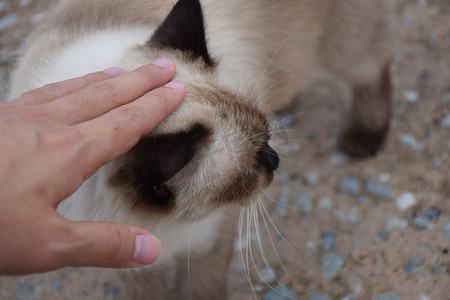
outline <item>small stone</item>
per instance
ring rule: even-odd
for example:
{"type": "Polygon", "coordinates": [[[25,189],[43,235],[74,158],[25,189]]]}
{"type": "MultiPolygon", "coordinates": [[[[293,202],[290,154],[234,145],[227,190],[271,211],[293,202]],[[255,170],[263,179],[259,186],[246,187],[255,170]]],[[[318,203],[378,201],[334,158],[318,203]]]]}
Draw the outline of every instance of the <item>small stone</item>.
{"type": "Polygon", "coordinates": [[[389,188],[383,185],[376,180],[372,178],[369,178],[366,182],[366,189],[368,193],[375,197],[391,198],[391,193],[389,188]]]}
{"type": "Polygon", "coordinates": [[[337,231],[335,230],[329,230],[331,231],[326,231],[322,232],[320,240],[320,243],[324,249],[328,250],[332,250],[334,248],[336,240],[337,240],[337,231]]]}
{"type": "Polygon", "coordinates": [[[278,285],[268,291],[268,292],[263,295],[263,300],[289,300],[294,299],[294,295],[287,287],[280,285],[278,285]]]}
{"type": "Polygon", "coordinates": [[[106,299],[108,296],[117,297],[120,295],[120,289],[117,287],[113,286],[109,284],[108,283],[105,287],[104,295],[106,299]]]}
{"type": "Polygon", "coordinates": [[[416,204],[416,202],[414,194],[408,191],[405,191],[407,192],[403,192],[396,200],[397,206],[401,211],[404,211],[408,209],[416,204]]]}
{"type": "Polygon", "coordinates": [[[258,276],[259,275],[258,281],[261,283],[270,283],[275,281],[276,279],[276,275],[273,269],[269,268],[264,268],[266,269],[259,270],[258,276]]]}
{"type": "Polygon", "coordinates": [[[356,223],[359,221],[359,217],[357,215],[344,213],[343,211],[339,210],[335,210],[334,212],[334,216],[338,218],[340,221],[350,223],[356,223]]]}
{"type": "Polygon", "coordinates": [[[440,123],[441,125],[446,127],[450,127],[450,115],[448,115],[442,119],[440,123]]]}
{"type": "Polygon", "coordinates": [[[450,242],[450,221],[448,221],[444,226],[442,230],[442,232],[450,242]]]}
{"type": "Polygon", "coordinates": [[[359,205],[364,205],[366,203],[367,199],[367,197],[362,195],[360,195],[359,197],[358,195],[357,202],[359,205]]]}
{"type": "Polygon", "coordinates": [[[300,191],[297,195],[296,202],[302,212],[307,213],[309,213],[310,212],[312,208],[312,204],[311,199],[309,195],[306,191],[300,191]]]}
{"type": "Polygon", "coordinates": [[[390,181],[391,177],[392,176],[388,173],[383,173],[378,176],[378,180],[383,183],[386,183],[390,181]]]}
{"type": "Polygon", "coordinates": [[[433,265],[431,269],[431,273],[435,275],[443,274],[445,273],[445,269],[440,265],[438,264],[434,264],[436,265],[433,265]]]}
{"type": "Polygon", "coordinates": [[[339,300],[356,300],[356,298],[351,295],[347,295],[342,298],[339,300]]]}
{"type": "Polygon", "coordinates": [[[421,215],[424,217],[428,219],[429,220],[433,220],[437,219],[440,215],[440,212],[437,210],[431,209],[426,211],[421,215]]]}
{"type": "Polygon", "coordinates": [[[316,185],[319,183],[319,179],[317,173],[309,173],[306,180],[306,183],[309,185],[315,186],[316,185]]]}
{"type": "Polygon", "coordinates": [[[331,154],[330,158],[331,162],[335,165],[341,165],[348,161],[348,156],[345,154],[340,152],[336,152],[332,154],[331,154]]]}
{"type": "Polygon", "coordinates": [[[408,221],[404,219],[394,218],[389,218],[386,222],[384,227],[388,230],[395,229],[403,229],[407,227],[408,225],[408,221]]]}
{"type": "Polygon", "coordinates": [[[309,249],[312,249],[316,246],[315,245],[314,241],[309,241],[306,243],[306,247],[309,249]]]}
{"type": "Polygon", "coordinates": [[[333,205],[332,201],[330,197],[322,197],[319,201],[318,208],[321,209],[329,209],[333,207],[333,205]]]}
{"type": "Polygon", "coordinates": [[[398,294],[392,293],[379,293],[377,294],[376,295],[376,300],[400,300],[400,298],[398,294]]]}
{"type": "Polygon", "coordinates": [[[422,296],[419,296],[419,300],[430,300],[430,298],[424,295],[420,295],[422,296]]]}
{"type": "Polygon", "coordinates": [[[15,284],[15,299],[22,300],[26,300],[31,298],[29,297],[32,297],[36,289],[36,286],[23,283],[19,281],[16,281],[15,284]]]}
{"type": "Polygon", "coordinates": [[[2,31],[5,29],[14,25],[18,19],[18,15],[16,14],[11,14],[6,16],[1,19],[0,20],[0,31],[2,31]]]}
{"type": "Polygon", "coordinates": [[[426,0],[417,0],[417,4],[420,6],[424,7],[428,5],[427,4],[426,0]]]}
{"type": "Polygon", "coordinates": [[[388,231],[384,230],[380,230],[378,233],[378,235],[381,239],[386,241],[389,240],[390,236],[390,233],[388,231]]]}
{"type": "Polygon", "coordinates": [[[288,214],[288,204],[289,200],[287,196],[288,195],[281,195],[278,199],[278,200],[276,204],[276,210],[281,217],[286,217],[288,214]]]}
{"type": "Polygon", "coordinates": [[[324,295],[322,295],[316,292],[313,291],[309,293],[309,300],[333,300],[329,297],[324,295]]]}
{"type": "Polygon", "coordinates": [[[408,17],[404,17],[403,19],[403,23],[405,27],[412,27],[414,24],[414,18],[412,17],[406,16],[408,17]]]}
{"type": "Polygon", "coordinates": [[[31,0],[20,0],[20,4],[23,8],[24,7],[30,4],[31,0]]]}
{"type": "Polygon", "coordinates": [[[419,217],[414,218],[413,224],[416,229],[419,230],[427,230],[432,228],[433,226],[430,220],[423,216],[419,216],[419,217]]]}
{"type": "Polygon", "coordinates": [[[334,253],[328,253],[323,257],[321,265],[321,271],[322,275],[325,279],[329,279],[333,278],[338,274],[341,269],[343,265],[344,261],[338,254],[334,253]]]}
{"type": "Polygon", "coordinates": [[[437,159],[433,161],[433,166],[434,168],[438,168],[442,167],[443,163],[441,159],[437,159]]]}
{"type": "Polygon", "coordinates": [[[416,102],[419,98],[419,96],[418,92],[414,91],[408,91],[404,92],[404,99],[409,102],[412,103],[416,102]]]}
{"type": "Polygon", "coordinates": [[[419,260],[415,258],[411,258],[413,259],[408,260],[406,264],[404,266],[405,271],[409,273],[409,274],[413,274],[419,269],[421,265],[419,260]]]}
{"type": "Polygon", "coordinates": [[[340,191],[346,194],[357,196],[360,193],[361,189],[361,185],[359,179],[352,177],[350,177],[346,176],[348,177],[343,177],[339,178],[339,187],[340,191]]]}
{"type": "Polygon", "coordinates": [[[408,134],[402,134],[399,139],[402,144],[414,150],[420,151],[424,150],[425,146],[421,143],[417,142],[415,138],[412,136],[408,134]]]}

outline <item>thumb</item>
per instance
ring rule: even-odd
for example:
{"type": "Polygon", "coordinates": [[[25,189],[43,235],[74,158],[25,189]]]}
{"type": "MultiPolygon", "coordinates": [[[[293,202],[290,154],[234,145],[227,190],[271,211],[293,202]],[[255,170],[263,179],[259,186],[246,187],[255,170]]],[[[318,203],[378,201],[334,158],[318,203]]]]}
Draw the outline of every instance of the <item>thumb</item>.
{"type": "Polygon", "coordinates": [[[81,266],[89,266],[113,268],[120,268],[141,267],[153,263],[159,257],[161,250],[161,246],[159,240],[155,237],[142,229],[124,224],[107,222],[69,222],[72,230],[73,236],[69,244],[65,248],[65,253],[63,261],[61,261],[61,265],[81,266]]]}

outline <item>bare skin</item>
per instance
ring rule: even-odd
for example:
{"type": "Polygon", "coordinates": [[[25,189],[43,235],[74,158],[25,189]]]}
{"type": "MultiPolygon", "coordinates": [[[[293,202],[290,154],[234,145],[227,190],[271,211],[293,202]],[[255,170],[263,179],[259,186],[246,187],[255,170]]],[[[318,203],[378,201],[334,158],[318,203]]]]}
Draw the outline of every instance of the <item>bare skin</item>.
{"type": "Polygon", "coordinates": [[[161,59],[127,74],[117,67],[62,82],[48,85],[28,93],[12,101],[0,103],[0,274],[21,274],[46,271],[66,266],[137,267],[153,263],[158,257],[161,250],[158,239],[144,230],[123,224],[94,222],[70,222],[57,214],[56,208],[59,203],[73,192],[100,167],[132,148],[140,138],[154,128],[182,102],[186,92],[182,82],[169,82],[175,73],[175,65],[167,59],[161,59]]]}

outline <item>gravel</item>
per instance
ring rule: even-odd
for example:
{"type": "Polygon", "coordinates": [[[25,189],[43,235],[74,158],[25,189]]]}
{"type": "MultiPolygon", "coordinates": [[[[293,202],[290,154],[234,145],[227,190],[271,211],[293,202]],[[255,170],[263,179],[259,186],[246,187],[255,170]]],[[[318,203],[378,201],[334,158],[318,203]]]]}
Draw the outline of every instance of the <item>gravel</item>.
{"type": "Polygon", "coordinates": [[[333,300],[329,297],[324,295],[322,295],[316,292],[313,291],[309,293],[309,300],[333,300]]]}
{"type": "Polygon", "coordinates": [[[386,230],[399,229],[403,229],[407,227],[409,223],[408,222],[407,220],[398,218],[389,218],[385,223],[384,228],[385,226],[386,230]]]}
{"type": "Polygon", "coordinates": [[[390,189],[382,184],[376,180],[372,178],[369,178],[366,182],[366,189],[368,193],[375,197],[380,197],[389,199],[390,197],[391,199],[391,194],[390,189]]]}
{"type": "Polygon", "coordinates": [[[359,179],[352,177],[347,176],[345,177],[340,177],[339,180],[339,187],[340,191],[346,194],[356,196],[361,192],[361,184],[359,179]]]}
{"type": "Polygon", "coordinates": [[[428,230],[432,228],[433,226],[432,222],[427,218],[423,216],[419,216],[415,218],[414,217],[413,223],[414,227],[418,230],[428,230]]]}
{"type": "Polygon", "coordinates": [[[331,279],[335,277],[339,272],[341,269],[343,265],[344,261],[337,253],[328,253],[323,257],[321,265],[321,271],[323,278],[327,279],[331,279]]]}
{"type": "Polygon", "coordinates": [[[398,294],[392,293],[379,293],[377,294],[376,295],[376,300],[400,300],[400,296],[398,294]]]}
{"type": "Polygon", "coordinates": [[[420,261],[416,258],[412,258],[405,263],[404,267],[405,271],[409,273],[409,274],[413,274],[419,269],[421,265],[420,261]]]}
{"type": "Polygon", "coordinates": [[[289,300],[294,299],[294,294],[287,287],[280,285],[278,285],[271,289],[263,295],[263,300],[289,300]]]}
{"type": "Polygon", "coordinates": [[[275,281],[276,279],[276,275],[275,271],[271,268],[265,268],[260,270],[259,269],[258,278],[258,282],[261,283],[271,283],[275,281]]]}
{"type": "Polygon", "coordinates": [[[312,206],[312,202],[308,192],[302,190],[297,193],[296,202],[298,206],[302,212],[307,213],[311,212],[312,206]]]}
{"type": "Polygon", "coordinates": [[[416,200],[414,195],[412,192],[406,191],[407,192],[403,192],[396,200],[397,206],[401,211],[404,211],[410,208],[416,204],[416,200]]]}
{"type": "Polygon", "coordinates": [[[450,242],[450,221],[448,221],[444,226],[442,230],[442,232],[450,242]]]}
{"type": "Polygon", "coordinates": [[[415,138],[412,135],[408,134],[404,134],[400,136],[400,139],[399,139],[402,144],[414,150],[421,151],[425,149],[425,148],[424,144],[417,142],[415,138]]]}
{"type": "Polygon", "coordinates": [[[329,230],[331,231],[326,231],[322,232],[320,240],[320,243],[323,248],[327,250],[333,250],[337,239],[337,236],[338,234],[336,230],[329,230]]]}

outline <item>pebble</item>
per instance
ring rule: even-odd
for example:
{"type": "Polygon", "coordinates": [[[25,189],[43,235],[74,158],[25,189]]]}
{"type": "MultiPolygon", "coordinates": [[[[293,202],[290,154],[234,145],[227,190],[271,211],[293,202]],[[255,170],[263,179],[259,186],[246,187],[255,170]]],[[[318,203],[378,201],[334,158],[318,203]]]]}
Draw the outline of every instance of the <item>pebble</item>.
{"type": "Polygon", "coordinates": [[[339,180],[339,187],[340,191],[346,194],[357,196],[360,193],[361,189],[361,185],[359,179],[352,177],[347,177],[349,176],[345,177],[340,177],[339,180]]]}
{"type": "Polygon", "coordinates": [[[412,27],[414,24],[414,18],[412,17],[406,16],[408,17],[404,17],[403,19],[403,23],[405,27],[412,27]]]}
{"type": "Polygon", "coordinates": [[[434,220],[438,218],[440,216],[440,212],[439,211],[434,209],[431,209],[426,211],[421,215],[424,217],[430,220],[434,220]]]}
{"type": "Polygon", "coordinates": [[[342,298],[339,300],[356,300],[356,298],[351,295],[347,295],[342,298]]]}
{"type": "Polygon", "coordinates": [[[348,161],[348,156],[345,154],[341,152],[334,152],[336,153],[332,153],[330,157],[331,162],[335,165],[341,165],[348,161]]]}
{"type": "Polygon", "coordinates": [[[390,233],[388,231],[384,230],[380,230],[378,233],[378,237],[381,238],[381,239],[386,241],[389,240],[390,236],[390,233]]]}
{"type": "Polygon", "coordinates": [[[436,265],[433,265],[431,269],[431,273],[435,275],[443,274],[445,273],[445,269],[440,265],[438,264],[434,264],[436,265]]]}
{"type": "Polygon", "coordinates": [[[368,193],[375,197],[391,198],[391,193],[389,188],[383,185],[376,180],[372,178],[369,178],[366,182],[366,189],[368,193]]]}
{"type": "Polygon", "coordinates": [[[327,279],[331,279],[335,277],[339,272],[341,269],[343,265],[344,261],[338,254],[334,253],[328,253],[323,257],[321,265],[321,271],[323,278],[327,279]]]}
{"type": "Polygon", "coordinates": [[[433,226],[433,225],[430,220],[422,215],[415,218],[414,217],[413,223],[414,227],[418,230],[428,230],[432,228],[433,226]]]}
{"type": "Polygon", "coordinates": [[[324,249],[328,250],[332,250],[334,248],[336,240],[337,240],[337,234],[338,234],[336,230],[332,230],[328,231],[323,231],[321,235],[320,242],[320,243],[324,249]]]}
{"type": "Polygon", "coordinates": [[[359,217],[353,214],[347,214],[340,210],[335,210],[334,212],[334,216],[340,220],[340,221],[350,223],[356,223],[359,221],[359,217]]]}
{"type": "Polygon", "coordinates": [[[316,292],[313,291],[309,293],[309,298],[307,299],[312,300],[333,300],[329,297],[324,295],[322,295],[316,292]]]}
{"type": "Polygon", "coordinates": [[[391,178],[391,175],[388,173],[383,173],[379,175],[378,178],[379,181],[385,183],[389,182],[391,178]]]}
{"type": "Polygon", "coordinates": [[[397,206],[401,211],[404,211],[408,209],[416,204],[416,200],[414,194],[408,191],[405,191],[407,192],[403,192],[396,200],[397,206]]]}
{"type": "Polygon", "coordinates": [[[412,103],[416,102],[419,99],[419,95],[417,91],[407,91],[405,92],[404,93],[404,99],[409,102],[412,103]]]}
{"type": "Polygon", "coordinates": [[[278,285],[271,289],[263,295],[263,300],[289,300],[294,299],[294,295],[287,287],[280,285],[278,285]]]}
{"type": "Polygon", "coordinates": [[[296,201],[296,202],[298,206],[302,212],[307,213],[311,212],[312,206],[312,204],[311,199],[309,195],[306,191],[301,191],[297,194],[296,201]]]}
{"type": "Polygon", "coordinates": [[[28,300],[34,293],[36,289],[36,286],[23,283],[19,281],[16,281],[15,284],[15,299],[20,300],[28,300]]]}
{"type": "Polygon", "coordinates": [[[440,123],[441,125],[446,127],[450,127],[450,115],[448,115],[442,119],[440,123]]]}
{"type": "Polygon", "coordinates": [[[330,197],[322,197],[319,201],[318,208],[321,209],[329,209],[333,207],[333,205],[332,201],[330,197]]]}
{"type": "Polygon", "coordinates": [[[310,185],[314,186],[318,184],[319,182],[319,178],[317,174],[318,173],[310,173],[307,175],[306,182],[309,186],[310,185]]]}
{"type": "Polygon", "coordinates": [[[105,298],[109,297],[107,296],[118,297],[120,294],[120,289],[117,287],[108,284],[105,286],[104,297],[105,298]]]}
{"type": "Polygon", "coordinates": [[[386,222],[384,227],[388,230],[395,229],[403,229],[407,227],[408,225],[408,221],[404,219],[394,218],[389,218],[386,222]]]}
{"type": "Polygon", "coordinates": [[[10,27],[15,24],[18,18],[18,15],[16,14],[11,14],[4,17],[5,18],[0,19],[0,31],[2,31],[7,28],[10,27]]]}
{"type": "Polygon", "coordinates": [[[261,270],[260,269],[258,274],[259,276],[258,280],[259,282],[260,283],[270,283],[275,281],[276,279],[276,275],[273,269],[269,268],[265,268],[261,270]]]}
{"type": "Polygon", "coordinates": [[[409,273],[409,274],[413,274],[419,269],[421,265],[419,260],[415,258],[412,258],[405,263],[404,267],[405,271],[409,273]]]}
{"type": "Polygon", "coordinates": [[[442,230],[442,232],[450,242],[450,221],[448,221],[444,226],[442,230]]]}
{"type": "Polygon", "coordinates": [[[281,217],[286,217],[288,214],[288,204],[289,200],[287,196],[288,195],[281,195],[278,199],[277,203],[276,204],[276,210],[281,217]]]}
{"type": "Polygon", "coordinates": [[[422,296],[419,296],[419,300],[430,300],[430,298],[424,295],[420,295],[422,296]]]}
{"type": "Polygon", "coordinates": [[[392,293],[379,293],[377,294],[376,295],[376,300],[400,300],[400,298],[398,294],[392,293]]]}
{"type": "Polygon", "coordinates": [[[367,197],[362,195],[360,195],[359,197],[358,195],[357,202],[359,205],[364,205],[366,203],[367,199],[367,197]]]}
{"type": "Polygon", "coordinates": [[[434,168],[438,168],[442,167],[443,163],[441,159],[436,159],[432,162],[434,163],[432,164],[434,168]]]}
{"type": "Polygon", "coordinates": [[[31,0],[20,0],[20,4],[23,8],[24,7],[30,4],[31,0]]]}
{"type": "Polygon", "coordinates": [[[421,143],[417,142],[415,138],[412,135],[408,134],[402,134],[399,139],[402,144],[414,150],[420,151],[424,150],[425,146],[421,143]]]}

